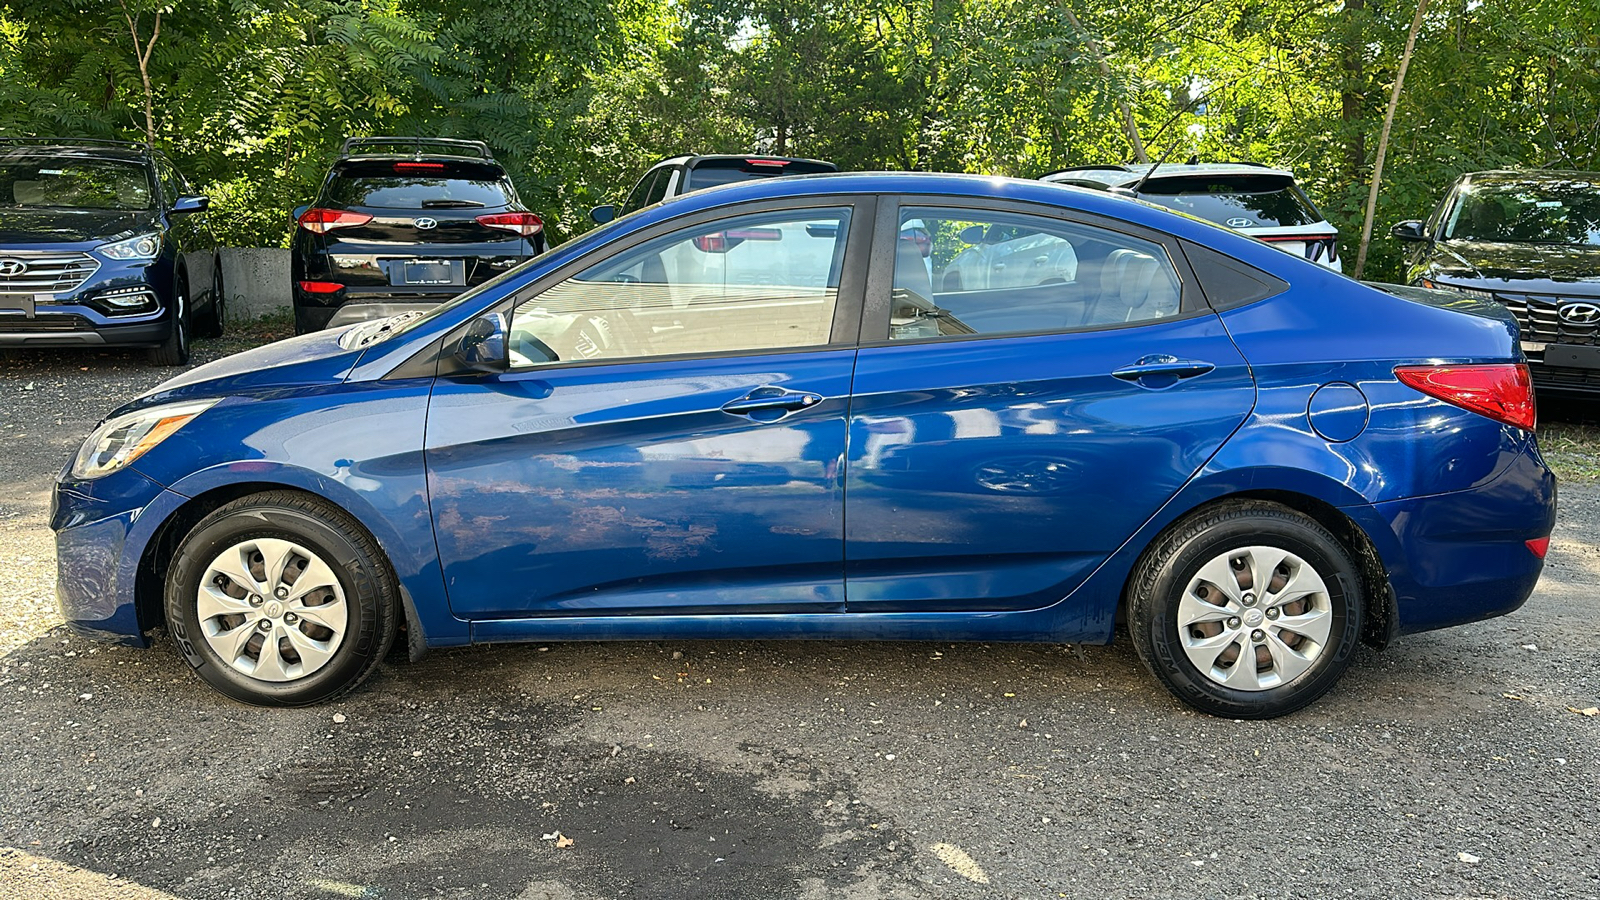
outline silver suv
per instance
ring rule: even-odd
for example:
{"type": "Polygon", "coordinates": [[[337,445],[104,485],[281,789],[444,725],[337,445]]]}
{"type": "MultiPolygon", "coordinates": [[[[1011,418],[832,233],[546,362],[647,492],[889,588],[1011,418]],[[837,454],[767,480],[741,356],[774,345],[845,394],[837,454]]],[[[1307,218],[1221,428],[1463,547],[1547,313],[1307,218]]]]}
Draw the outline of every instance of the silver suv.
{"type": "Polygon", "coordinates": [[[1299,188],[1292,172],[1253,163],[1104,165],[1071,167],[1042,176],[1040,180],[1120,192],[1236,230],[1336,271],[1342,271],[1336,230],[1299,188]]]}

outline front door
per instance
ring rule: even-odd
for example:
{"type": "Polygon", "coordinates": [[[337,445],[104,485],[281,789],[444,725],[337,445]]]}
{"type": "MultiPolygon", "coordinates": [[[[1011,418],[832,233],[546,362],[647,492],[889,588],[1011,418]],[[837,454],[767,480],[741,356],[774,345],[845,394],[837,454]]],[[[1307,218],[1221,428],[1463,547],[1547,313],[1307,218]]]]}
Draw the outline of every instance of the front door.
{"type": "Polygon", "coordinates": [[[511,369],[504,374],[439,378],[430,401],[426,448],[431,507],[451,608],[461,618],[669,613],[838,611],[843,609],[843,462],[855,330],[834,322],[859,322],[859,301],[840,303],[854,288],[844,260],[853,207],[839,204],[824,208],[783,209],[682,227],[625,249],[515,303],[510,312],[511,369]]]}
{"type": "Polygon", "coordinates": [[[897,240],[892,292],[869,298],[854,382],[846,495],[848,601],[851,612],[1029,609],[1063,599],[1205,464],[1251,410],[1256,395],[1250,372],[1217,318],[1184,282],[1176,248],[1157,235],[1132,233],[1046,215],[940,206],[901,208],[900,224],[919,220],[932,243],[897,240]],[[979,256],[969,242],[999,229],[1015,252],[984,262],[1009,268],[1000,288],[972,289],[973,278],[942,277],[979,256]]]}

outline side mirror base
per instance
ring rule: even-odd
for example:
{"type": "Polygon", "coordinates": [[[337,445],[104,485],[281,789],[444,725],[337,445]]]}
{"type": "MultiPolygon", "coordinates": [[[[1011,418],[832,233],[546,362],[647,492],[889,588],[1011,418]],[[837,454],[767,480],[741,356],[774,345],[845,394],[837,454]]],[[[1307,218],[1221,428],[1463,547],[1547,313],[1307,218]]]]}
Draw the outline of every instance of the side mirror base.
{"type": "Polygon", "coordinates": [[[616,207],[610,204],[594,207],[590,212],[590,217],[597,224],[605,224],[613,221],[616,217],[616,207]]]}
{"type": "Polygon", "coordinates": [[[1419,220],[1411,220],[1398,223],[1391,229],[1391,235],[1400,240],[1410,242],[1420,242],[1429,240],[1426,230],[1425,223],[1419,220]]]}

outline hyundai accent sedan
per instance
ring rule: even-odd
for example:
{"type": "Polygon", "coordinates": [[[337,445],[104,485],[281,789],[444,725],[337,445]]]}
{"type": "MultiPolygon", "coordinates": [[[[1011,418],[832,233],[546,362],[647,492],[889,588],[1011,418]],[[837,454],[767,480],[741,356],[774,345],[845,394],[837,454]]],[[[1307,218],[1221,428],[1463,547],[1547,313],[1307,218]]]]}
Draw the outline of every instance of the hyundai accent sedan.
{"type": "Polygon", "coordinates": [[[511,641],[713,638],[1111,642],[1119,621],[1148,669],[1182,701],[1211,714],[1265,719],[1304,707],[1336,683],[1359,644],[1510,613],[1533,591],[1554,521],[1555,482],[1535,446],[1533,398],[1514,323],[1498,304],[1406,287],[1388,294],[1226,230],[1134,200],[1047,183],[952,175],[849,174],[766,180],[688,194],[620,218],[434,310],[283,341],[194,369],[123,406],[95,430],[59,478],[53,511],[63,615],[80,630],[136,645],[164,625],[187,662],[210,686],[247,703],[286,706],[321,702],[359,685],[403,632],[414,657],[428,648],[511,641]],[[974,227],[1047,235],[1074,248],[1071,280],[949,289],[939,276],[974,227]]]}

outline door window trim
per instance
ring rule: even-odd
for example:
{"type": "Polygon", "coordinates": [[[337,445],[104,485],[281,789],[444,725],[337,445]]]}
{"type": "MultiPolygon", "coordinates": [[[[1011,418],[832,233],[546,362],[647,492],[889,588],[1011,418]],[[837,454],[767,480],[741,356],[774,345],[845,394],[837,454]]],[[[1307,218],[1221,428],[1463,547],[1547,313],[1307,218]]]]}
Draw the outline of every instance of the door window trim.
{"type": "Polygon", "coordinates": [[[933,194],[880,195],[864,297],[859,346],[865,348],[896,346],[910,347],[936,343],[1003,339],[1085,333],[1132,328],[1177,321],[1213,314],[1175,236],[1119,219],[1028,201],[933,194]],[[1175,315],[1152,319],[1066,328],[893,339],[888,337],[900,212],[906,208],[970,210],[977,219],[994,214],[1024,215],[1113,232],[1162,246],[1179,284],[1179,312],[1175,315]],[[883,334],[883,338],[868,337],[883,334]]]}
{"type": "Polygon", "coordinates": [[[828,343],[803,346],[585,360],[565,360],[493,374],[518,376],[565,368],[754,356],[768,356],[855,348],[862,319],[864,289],[868,267],[864,262],[872,249],[874,217],[883,204],[880,197],[869,193],[785,198],[700,210],[661,221],[612,242],[604,255],[588,254],[571,261],[486,308],[449,332],[439,341],[401,365],[387,377],[413,377],[418,374],[413,363],[421,363],[427,354],[436,354],[432,367],[435,377],[492,377],[492,373],[451,369],[449,351],[479,317],[499,312],[509,319],[516,307],[546,290],[596,266],[601,265],[651,240],[719,220],[773,212],[849,208],[850,218],[828,343]]]}

